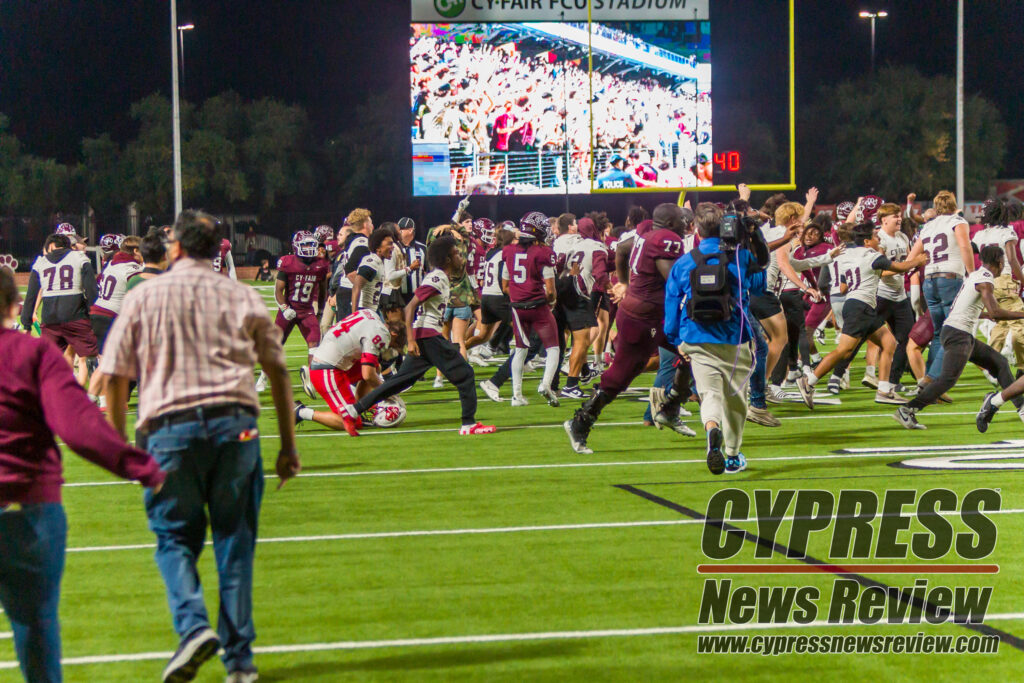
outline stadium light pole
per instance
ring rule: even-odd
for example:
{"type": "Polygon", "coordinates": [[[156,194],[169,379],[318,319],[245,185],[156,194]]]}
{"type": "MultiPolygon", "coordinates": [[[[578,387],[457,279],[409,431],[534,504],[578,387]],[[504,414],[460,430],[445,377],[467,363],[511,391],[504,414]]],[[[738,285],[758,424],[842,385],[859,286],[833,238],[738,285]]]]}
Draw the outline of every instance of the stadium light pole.
{"type": "Polygon", "coordinates": [[[190,31],[194,29],[194,24],[190,23],[177,27],[179,40],[180,54],[181,90],[185,90],[185,57],[184,44],[183,40],[185,31],[190,31]]]}
{"type": "Polygon", "coordinates": [[[957,200],[962,208],[965,201],[965,181],[964,177],[965,169],[964,145],[964,0],[958,0],[957,47],[956,100],[956,184],[957,200]]]}
{"type": "Polygon", "coordinates": [[[875,67],[875,44],[876,22],[876,18],[884,18],[888,16],[887,11],[880,11],[874,12],[866,11],[862,11],[858,14],[860,18],[866,18],[870,19],[871,42],[871,71],[873,74],[875,67]]]}
{"type": "Polygon", "coordinates": [[[175,221],[182,211],[181,141],[180,126],[180,114],[178,68],[177,21],[176,0],[170,0],[170,16],[172,72],[172,146],[173,165],[175,221]]]}

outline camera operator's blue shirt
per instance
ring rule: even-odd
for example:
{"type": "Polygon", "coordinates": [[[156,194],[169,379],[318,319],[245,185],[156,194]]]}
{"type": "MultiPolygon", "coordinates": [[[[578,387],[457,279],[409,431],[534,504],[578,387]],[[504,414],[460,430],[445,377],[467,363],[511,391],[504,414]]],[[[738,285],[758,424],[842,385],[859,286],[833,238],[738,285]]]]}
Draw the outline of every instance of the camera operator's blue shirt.
{"type": "MultiPolygon", "coordinates": [[[[671,270],[666,286],[664,331],[668,339],[677,346],[683,342],[696,345],[705,343],[738,344],[751,340],[752,336],[749,309],[749,296],[764,294],[766,286],[766,272],[757,268],[753,254],[745,248],[738,248],[735,252],[722,256],[729,259],[730,285],[734,301],[732,315],[727,322],[699,323],[688,318],[685,304],[691,292],[690,275],[696,266],[691,254],[686,255],[676,261],[671,270]],[[742,281],[742,315],[740,309],[742,281]]],[[[715,254],[720,251],[720,238],[709,238],[701,241],[697,247],[703,255],[715,254]]],[[[717,259],[709,257],[708,262],[717,263],[717,259]]]]}

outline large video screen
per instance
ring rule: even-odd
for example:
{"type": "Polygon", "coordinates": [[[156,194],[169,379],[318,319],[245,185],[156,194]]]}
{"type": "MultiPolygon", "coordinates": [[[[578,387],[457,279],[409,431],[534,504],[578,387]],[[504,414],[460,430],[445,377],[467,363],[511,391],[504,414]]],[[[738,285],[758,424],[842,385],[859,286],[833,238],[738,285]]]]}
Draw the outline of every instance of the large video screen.
{"type": "Polygon", "coordinates": [[[598,189],[712,186],[712,116],[710,22],[706,20],[678,21],[412,23],[410,39],[410,92],[414,195],[586,193],[598,189]]]}

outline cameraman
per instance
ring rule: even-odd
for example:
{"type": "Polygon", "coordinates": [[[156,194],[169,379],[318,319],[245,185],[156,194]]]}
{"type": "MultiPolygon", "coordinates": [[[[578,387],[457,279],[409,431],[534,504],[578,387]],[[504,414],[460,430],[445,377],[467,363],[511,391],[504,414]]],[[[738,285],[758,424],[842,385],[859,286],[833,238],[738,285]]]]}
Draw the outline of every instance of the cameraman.
{"type": "Polygon", "coordinates": [[[750,321],[748,300],[750,296],[764,293],[766,284],[765,268],[769,259],[768,246],[752,222],[730,212],[723,240],[723,211],[711,203],[700,203],[695,211],[695,222],[701,240],[698,247],[677,261],[672,268],[666,286],[665,311],[665,334],[690,360],[701,403],[701,417],[707,432],[707,465],[713,474],[741,472],[747,464],[740,450],[747,411],[747,382],[751,373],[753,332],[750,321]]]}

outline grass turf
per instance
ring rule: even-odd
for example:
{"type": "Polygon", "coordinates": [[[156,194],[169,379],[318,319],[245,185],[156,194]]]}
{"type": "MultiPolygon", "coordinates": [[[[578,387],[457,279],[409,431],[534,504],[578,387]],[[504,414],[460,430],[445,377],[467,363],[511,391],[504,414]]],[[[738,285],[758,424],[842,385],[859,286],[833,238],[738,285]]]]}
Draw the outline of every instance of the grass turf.
{"type": "MultiPolygon", "coordinates": [[[[930,408],[919,416],[928,431],[906,432],[892,418],[892,407],[873,404],[873,393],[858,386],[842,394],[843,405],[808,410],[798,403],[771,407],[784,422],[781,430],[746,425],[747,472],[713,477],[704,464],[703,442],[639,425],[644,404],[624,397],[607,408],[590,439],[595,455],[574,455],[560,426],[578,402],[552,409],[534,394],[539,372],[525,382],[531,406],[516,409],[481,398],[477,417],[500,428],[494,436],[458,437],[458,398],[451,385],[432,390],[429,376],[405,395],[410,417],[396,430],[368,430],[358,441],[308,422],[298,428],[304,475],[277,492],[271,478],[263,504],[254,593],[258,647],[467,636],[695,626],[704,582],[695,569],[702,561],[701,524],[616,486],[626,484],[702,513],[718,489],[911,489],[948,488],[960,494],[981,486],[1001,489],[1003,510],[1024,509],[1020,471],[905,470],[889,466],[910,456],[869,454],[837,457],[838,449],[994,443],[1020,437],[1023,428],[1011,406],[1005,406],[986,435],[976,433],[972,416],[989,386],[972,365],[953,392],[954,405],[930,408]]],[[[665,634],[439,644],[430,643],[256,654],[262,681],[409,680],[660,680],[702,675],[758,680],[803,677],[930,680],[1004,675],[1019,666],[1020,652],[1005,642],[997,655],[698,655],[696,633],[665,634]]],[[[69,547],[61,607],[64,657],[170,652],[176,645],[137,486],[68,486],[69,547]]],[[[993,586],[990,614],[1020,612],[1021,515],[994,516],[1001,538],[990,560],[1003,568],[996,576],[947,578],[948,584],[993,586]]],[[[157,679],[163,657],[66,666],[67,681],[136,681],[157,679]]],[[[805,627],[742,633],[973,634],[957,624],[805,627]]],[[[750,586],[816,585],[827,595],[834,577],[823,573],[806,576],[752,576],[736,580],[750,586]]],[[[70,455],[65,476],[70,484],[114,481],[109,475],[70,455]]],[[[266,409],[259,422],[268,474],[276,452],[277,419],[266,409]]],[[[211,614],[216,615],[216,577],[210,548],[200,562],[211,614]]],[[[293,370],[303,362],[304,345],[297,333],[286,343],[293,370]]],[[[812,536],[808,553],[826,558],[829,533],[812,536]]],[[[223,667],[211,661],[196,680],[223,681],[223,667]]],[[[1010,619],[991,623],[1012,635],[1024,631],[1024,623],[1010,619]]],[[[12,642],[1,639],[0,664],[14,660],[12,642]]],[[[871,576],[890,585],[911,585],[914,577],[871,576]]],[[[754,563],[753,545],[747,542],[734,561],[754,563]]],[[[17,671],[0,668],[0,680],[17,680],[17,671]]],[[[786,543],[791,525],[783,522],[777,539],[786,543]]],[[[649,387],[652,373],[636,382],[649,387]]],[[[477,369],[478,381],[491,372],[477,369]]]]}

